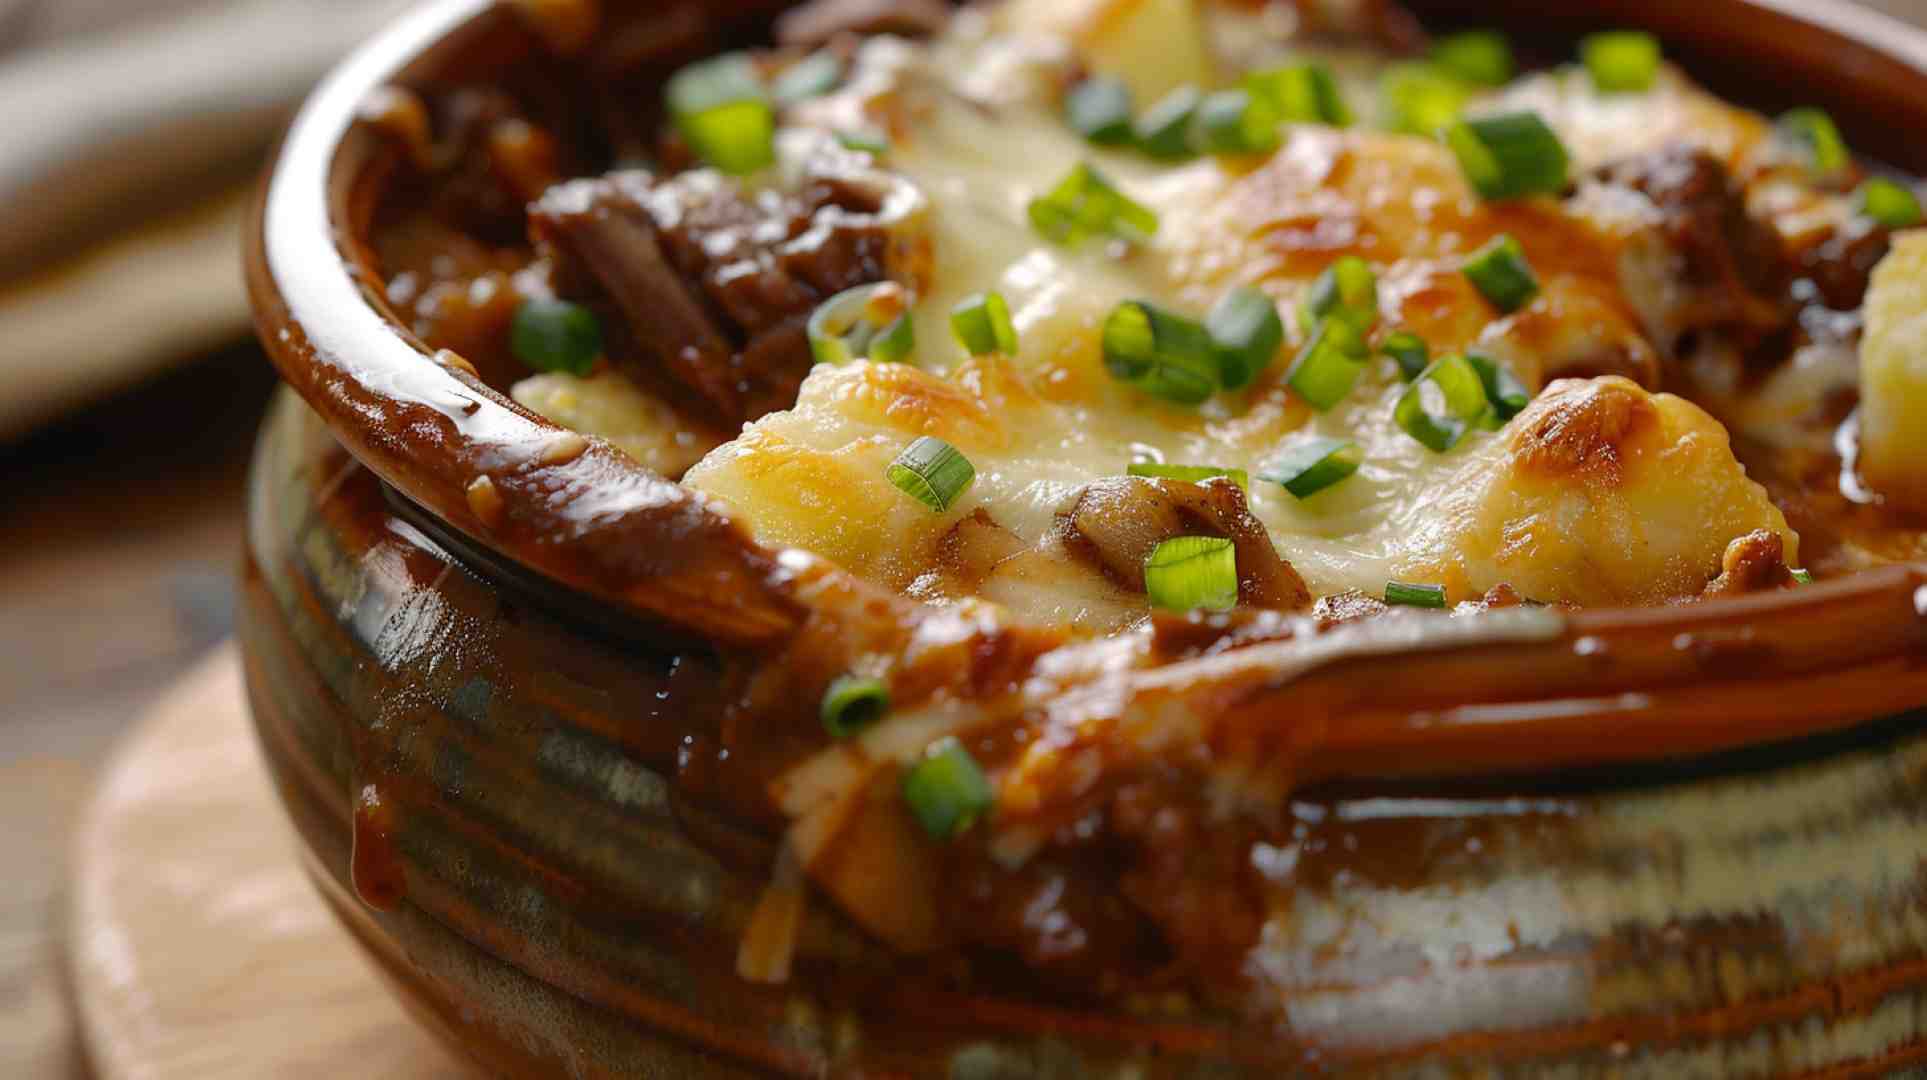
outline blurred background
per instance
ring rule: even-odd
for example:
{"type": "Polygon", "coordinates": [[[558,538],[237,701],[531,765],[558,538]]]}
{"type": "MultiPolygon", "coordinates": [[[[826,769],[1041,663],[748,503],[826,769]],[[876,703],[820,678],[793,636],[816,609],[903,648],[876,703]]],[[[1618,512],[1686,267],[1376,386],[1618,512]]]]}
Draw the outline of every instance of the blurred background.
{"type": "MultiPolygon", "coordinates": [[[[88,1074],[65,1000],[56,943],[68,826],[107,747],[156,695],[229,634],[242,522],[240,488],[255,426],[275,378],[252,340],[239,270],[240,217],[264,156],[292,107],[339,55],[408,5],[408,0],[0,0],[0,215],[0,562],[0,902],[0,1078],[80,1077],[88,1074]]],[[[1927,0],[1872,0],[1870,5],[1927,24],[1927,0]]]]}

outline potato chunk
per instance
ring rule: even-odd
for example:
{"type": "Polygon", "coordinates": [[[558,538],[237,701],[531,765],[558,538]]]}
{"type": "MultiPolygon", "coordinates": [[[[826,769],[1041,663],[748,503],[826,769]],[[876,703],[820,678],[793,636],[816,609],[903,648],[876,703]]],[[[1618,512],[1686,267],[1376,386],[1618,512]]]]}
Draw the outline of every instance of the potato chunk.
{"type": "Polygon", "coordinates": [[[1623,377],[1556,381],[1496,439],[1466,461],[1460,492],[1435,508],[1444,526],[1444,560],[1434,570],[1458,598],[1470,599],[1501,581],[1534,600],[1595,606],[1660,604],[1696,597],[1723,571],[1723,559],[1732,541],[1761,529],[1780,538],[1786,564],[1797,565],[1798,540],[1776,506],[1733,456],[1726,431],[1700,408],[1671,394],[1651,394],[1623,377]]]}
{"type": "Polygon", "coordinates": [[[1890,254],[1876,267],[1864,306],[1865,330],[1861,346],[1860,472],[1868,484],[1891,500],[1912,509],[1927,509],[1927,229],[1896,235],[1890,254]]]}

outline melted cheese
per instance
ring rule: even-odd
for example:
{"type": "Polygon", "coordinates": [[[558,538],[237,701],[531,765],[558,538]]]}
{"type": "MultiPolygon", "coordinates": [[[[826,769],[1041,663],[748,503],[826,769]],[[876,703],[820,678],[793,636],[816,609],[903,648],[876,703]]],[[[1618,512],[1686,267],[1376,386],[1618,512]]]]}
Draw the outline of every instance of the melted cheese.
{"type": "Polygon", "coordinates": [[[667,476],[679,476],[700,458],[713,443],[714,434],[679,417],[675,409],[611,369],[586,377],[547,372],[520,380],[512,388],[511,397],[525,408],[576,431],[602,437],[650,469],[667,476]]]}
{"type": "MultiPolygon", "coordinates": [[[[1634,369],[1652,364],[1625,282],[1657,275],[1654,209],[1640,198],[1593,188],[1564,206],[1546,199],[1490,206],[1471,193],[1450,153],[1435,142],[1356,129],[1294,128],[1268,160],[1202,160],[1174,167],[1088,146],[1062,123],[1051,95],[1073,54],[1054,33],[1085,16],[1050,4],[1009,5],[997,27],[974,18],[927,51],[884,40],[866,45],[855,86],[860,108],[883,109],[894,131],[889,164],[925,192],[934,265],[916,310],[917,365],[818,367],[792,410],[763,418],[689,472],[687,483],[732,502],[763,541],[807,547],[890,587],[914,591],[943,534],[980,508],[1025,542],[1047,548],[1055,517],[1083,486],[1138,459],[1245,467],[1256,474],[1295,442],[1323,435],[1357,440],[1366,462],[1352,480],[1301,502],[1274,484],[1254,483],[1251,508],[1314,592],[1379,591],[1392,579],[1443,581],[1460,600],[1505,581],[1538,599],[1594,604],[1658,602],[1697,593],[1733,537],[1764,527],[1794,540],[1780,514],[1732,457],[1723,429],[1690,404],[1618,380],[1596,393],[1568,388],[1498,433],[1476,433],[1445,455],[1426,450],[1392,421],[1403,385],[1388,361],[1376,363],[1340,407],[1316,415],[1281,382],[1301,331],[1289,317],[1287,353],[1251,388],[1190,409],[1157,402],[1108,376],[1102,362],[1098,328],[1119,301],[1140,297],[1199,315],[1229,286],[1256,283],[1290,313],[1318,273],[1340,254],[1360,254],[1379,267],[1383,321],[1420,332],[1438,354],[1475,344],[1508,363],[1531,389],[1618,348],[1634,369]],[[1161,217],[1157,237],[1138,250],[1095,244],[1076,251],[1044,243],[1027,223],[1026,204],[1086,159],[1161,217]],[[971,457],[977,484],[948,514],[933,514],[888,485],[884,467],[916,435],[939,435],[971,457]],[[1518,237],[1546,288],[1536,301],[1511,317],[1498,318],[1458,271],[1466,253],[1502,231],[1518,237]],[[947,313],[961,297],[994,288],[1007,297],[1022,341],[1017,357],[969,362],[948,331],[947,313]],[[1579,420],[1524,447],[1518,434],[1559,403],[1579,420]],[[1585,439],[1577,466],[1548,470],[1568,436],[1585,439]]],[[[1643,130],[1644,111],[1575,92],[1569,81],[1547,76],[1513,89],[1579,133],[1580,158],[1607,152],[1607,133],[1643,130]]],[[[1002,588],[999,596],[1053,620],[1092,618],[1116,598],[1087,601],[1062,588],[1002,588]]],[[[1671,75],[1659,91],[1676,134],[1719,113],[1713,100],[1671,75]]],[[[1748,122],[1706,127],[1729,153],[1741,153],[1748,122]]],[[[1164,0],[1146,0],[1138,17],[1171,17],[1164,0]]]]}

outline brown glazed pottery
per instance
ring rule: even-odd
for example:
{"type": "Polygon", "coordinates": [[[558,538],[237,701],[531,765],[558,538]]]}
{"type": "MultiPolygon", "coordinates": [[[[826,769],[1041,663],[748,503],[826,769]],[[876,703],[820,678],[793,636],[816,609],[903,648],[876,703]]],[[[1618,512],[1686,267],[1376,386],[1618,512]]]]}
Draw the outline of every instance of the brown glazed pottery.
{"type": "MultiPolygon", "coordinates": [[[[517,528],[489,529],[466,493],[476,474],[548,454],[563,434],[426,350],[390,317],[364,236],[394,149],[353,124],[361,102],[382,85],[488,81],[532,47],[524,12],[554,5],[435,0],[368,45],[322,86],[297,119],[263,192],[247,270],[261,337],[289,386],[273,404],[255,462],[242,626],[251,702],[264,749],[320,890],[422,1020],[492,1072],[551,1076],[1230,1077],[1320,1072],[1397,1075],[1884,1076],[1927,1063],[1927,729],[1911,710],[1927,702],[1927,573],[1897,566],[1793,592],[1674,609],[1565,615],[1524,645],[1468,640],[1408,656],[1363,655],[1319,673],[1314,688],[1349,720],[1322,745],[1321,768],[1350,779],[1294,801],[1295,843],[1261,852],[1295,887],[1250,962],[1288,1019],[1261,1029],[1183,1002],[962,994],[936,972],[900,960],[821,903],[808,909],[795,976],[781,987],[737,979],[735,948],[775,858],[775,839],[685,797],[671,780],[680,746],[675,716],[713,705],[711,655],[778,637],[798,617],[773,553],[754,547],[733,524],[600,444],[499,494],[517,528]],[[600,492],[595,529],[542,513],[561,489],[600,492]]],[[[1804,100],[1829,107],[1861,150],[1927,172],[1927,36],[1833,0],[1610,0],[1564,3],[1421,3],[1420,12],[1563,36],[1606,25],[1648,26],[1718,90],[1767,109],[1804,100]]]]}

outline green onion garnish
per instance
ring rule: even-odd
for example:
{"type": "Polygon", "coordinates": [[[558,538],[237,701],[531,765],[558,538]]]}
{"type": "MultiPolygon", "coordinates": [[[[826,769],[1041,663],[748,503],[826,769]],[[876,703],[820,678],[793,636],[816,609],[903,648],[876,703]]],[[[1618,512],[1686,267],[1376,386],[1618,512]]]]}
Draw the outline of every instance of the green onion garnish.
{"type": "Polygon", "coordinates": [[[1286,122],[1322,124],[1341,127],[1351,124],[1352,116],[1342,99],[1336,81],[1328,68],[1321,64],[1309,63],[1291,65],[1254,73],[1246,77],[1244,87],[1256,98],[1269,103],[1272,112],[1286,122]]]}
{"type": "Polygon", "coordinates": [[[1222,611],[1236,607],[1239,588],[1234,541],[1217,537],[1185,536],[1163,541],[1152,552],[1145,566],[1145,588],[1153,605],[1161,609],[1176,611],[1203,609],[1222,611]]]}
{"type": "Polygon", "coordinates": [[[975,468],[967,458],[944,440],[923,435],[904,449],[886,470],[886,476],[892,484],[936,512],[946,512],[974,482],[975,468]]]}
{"type": "Polygon", "coordinates": [[[1159,398],[1183,404],[1198,404],[1209,398],[1220,386],[1220,363],[1208,332],[1197,322],[1140,300],[1121,303],[1107,318],[1102,330],[1102,347],[1105,365],[1113,376],[1159,398]]]}
{"type": "Polygon", "coordinates": [[[1447,594],[1444,585],[1420,584],[1411,584],[1393,581],[1387,584],[1385,592],[1385,602],[1390,605],[1435,609],[1444,609],[1447,605],[1447,594]]]}
{"type": "Polygon", "coordinates": [[[1156,214],[1124,195],[1101,173],[1087,163],[1080,163],[1049,193],[1030,201],[1028,214],[1033,227],[1048,240],[1061,245],[1076,246],[1093,236],[1108,235],[1133,243],[1147,242],[1157,231],[1158,221],[1156,214]]]}
{"type": "Polygon", "coordinates": [[[1149,156],[1162,160],[1178,160],[1193,156],[1195,152],[1189,139],[1195,114],[1203,96],[1195,86],[1185,85],[1174,89],[1138,117],[1134,125],[1134,135],[1139,148],[1149,156]]]}
{"type": "Polygon", "coordinates": [[[928,747],[919,761],[906,772],[902,783],[903,796],[913,816],[929,835],[940,840],[952,839],[969,830],[993,804],[993,791],[980,766],[958,739],[951,735],[928,747]]]}
{"type": "Polygon", "coordinates": [[[1470,31],[1443,37],[1436,42],[1431,51],[1431,61],[1459,79],[1481,86],[1500,86],[1512,80],[1515,67],[1508,39],[1498,31],[1470,31]]]}
{"type": "Polygon", "coordinates": [[[950,318],[953,330],[958,339],[974,357],[997,353],[1007,356],[1014,356],[1018,347],[1016,331],[1006,302],[1000,293],[992,291],[967,297],[953,307],[950,318]]]}
{"type": "Polygon", "coordinates": [[[839,130],[834,133],[836,140],[847,149],[867,152],[880,157],[888,153],[891,147],[888,136],[879,130],[871,128],[849,130],[839,130]]]}
{"type": "Polygon", "coordinates": [[[1467,84],[1431,63],[1406,62],[1390,65],[1379,80],[1380,124],[1392,131],[1431,137],[1459,118],[1471,94],[1467,84]]]}
{"type": "Polygon", "coordinates": [[[1801,585],[1809,585],[1814,583],[1814,578],[1809,570],[1798,568],[1792,568],[1790,573],[1794,582],[1801,585]]]}
{"type": "Polygon", "coordinates": [[[1781,133],[1804,148],[1814,172],[1822,176],[1830,176],[1847,168],[1851,162],[1851,155],[1843,138],[1830,116],[1824,111],[1815,107],[1800,107],[1782,114],[1776,124],[1781,133]]]}
{"type": "Polygon", "coordinates": [[[1194,143],[1201,151],[1216,154],[1247,154],[1268,153],[1279,145],[1281,138],[1278,128],[1282,118],[1272,102],[1243,89],[1214,92],[1202,99],[1194,115],[1192,129],[1194,143]]]}
{"type": "Polygon", "coordinates": [[[1866,181],[1860,189],[1858,201],[1861,212],[1876,223],[1891,229],[1909,228],[1921,224],[1923,218],[1922,207],[1914,191],[1909,187],[1885,177],[1874,177],[1866,181]]]}
{"type": "Polygon", "coordinates": [[[1134,477],[1170,479],[1193,483],[1199,483],[1216,478],[1229,478],[1242,489],[1249,491],[1249,475],[1245,469],[1153,463],[1132,463],[1127,470],[1127,474],[1134,477]]]}
{"type": "Polygon", "coordinates": [[[1501,425],[1515,416],[1530,403],[1531,395],[1510,369],[1492,358],[1476,353],[1467,353],[1465,359],[1479,375],[1488,402],[1495,418],[1501,425]]]}
{"type": "Polygon", "coordinates": [[[1299,309],[1299,324],[1308,332],[1314,331],[1318,324],[1328,318],[1341,318],[1361,334],[1368,333],[1378,320],[1379,312],[1376,274],[1365,260],[1348,254],[1334,261],[1315,280],[1299,309]]]}
{"type": "Polygon", "coordinates": [[[731,53],[684,67],[671,78],[664,92],[671,117],[692,150],[706,162],[725,172],[740,175],[758,171],[774,162],[775,110],[751,59],[743,53],[731,53]]]}
{"type": "Polygon", "coordinates": [[[1297,499],[1305,499],[1348,478],[1356,472],[1363,460],[1363,450],[1353,441],[1328,438],[1317,438],[1290,449],[1260,477],[1278,483],[1297,499]]]}
{"type": "Polygon", "coordinates": [[[830,50],[821,50],[795,62],[779,74],[771,83],[770,94],[777,106],[788,106],[829,93],[841,83],[844,75],[843,60],[830,50]]]}
{"type": "Polygon", "coordinates": [[[517,308],[510,326],[510,345],[512,354],[530,368],[540,371],[587,375],[602,350],[602,332],[597,316],[586,307],[563,300],[535,298],[526,301],[517,308]]]}
{"type": "Polygon", "coordinates": [[[839,739],[852,737],[880,720],[890,708],[890,695],[886,684],[878,678],[844,675],[834,680],[827,689],[820,706],[820,717],[825,728],[832,737],[839,739]]]}
{"type": "Polygon", "coordinates": [[[1651,88],[1659,68],[1661,53],[1659,40],[1653,34],[1637,31],[1610,31],[1591,35],[1581,40],[1580,53],[1595,87],[1602,93],[1642,92],[1651,88]]]}
{"type": "Polygon", "coordinates": [[[1463,356],[1451,355],[1438,359],[1406,390],[1395,407],[1394,418],[1401,428],[1427,448],[1442,453],[1454,447],[1471,428],[1483,422],[1490,408],[1483,382],[1478,372],[1463,356]],[[1428,397],[1436,399],[1436,404],[1428,403],[1428,397]]]}
{"type": "Polygon", "coordinates": [[[1411,382],[1420,376],[1430,364],[1429,347],[1425,341],[1417,335],[1408,331],[1395,331],[1385,337],[1379,349],[1395,361],[1405,382],[1411,382]]]}
{"type": "Polygon", "coordinates": [[[1501,234],[1471,255],[1462,266],[1464,274],[1484,297],[1503,313],[1509,314],[1528,303],[1539,292],[1539,283],[1518,242],[1510,234],[1501,234]]]}
{"type": "Polygon", "coordinates": [[[1095,76],[1079,84],[1070,91],[1065,100],[1066,119],[1070,126],[1087,140],[1097,145],[1121,145],[1131,141],[1133,134],[1131,91],[1126,83],[1113,77],[1095,76]]]}
{"type": "Polygon", "coordinates": [[[1207,316],[1204,325],[1217,352],[1222,385],[1226,389],[1241,389],[1272,364],[1284,341],[1284,327],[1271,298],[1255,287],[1241,286],[1225,294],[1207,316]]]}
{"type": "Polygon", "coordinates": [[[1566,187],[1570,158],[1557,136],[1535,112],[1526,111],[1458,121],[1445,127],[1444,137],[1474,189],[1486,200],[1505,200],[1536,194],[1556,194],[1566,187]]]}
{"type": "Polygon", "coordinates": [[[881,363],[897,362],[908,356],[915,348],[914,326],[909,314],[912,298],[906,289],[892,282],[881,282],[846,290],[819,304],[808,321],[807,334],[814,360],[818,363],[839,364],[864,357],[881,363]]]}
{"type": "Polygon", "coordinates": [[[1341,319],[1329,318],[1322,322],[1297,355],[1286,377],[1287,382],[1296,393],[1315,409],[1321,412],[1330,410],[1347,396],[1363,371],[1370,352],[1361,334],[1349,323],[1341,319]]]}

